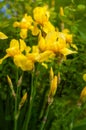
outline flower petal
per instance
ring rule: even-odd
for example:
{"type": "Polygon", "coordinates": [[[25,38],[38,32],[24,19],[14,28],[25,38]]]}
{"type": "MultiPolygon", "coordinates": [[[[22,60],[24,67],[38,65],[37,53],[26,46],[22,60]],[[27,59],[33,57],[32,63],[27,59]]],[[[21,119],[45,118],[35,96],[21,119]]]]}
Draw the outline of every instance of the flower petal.
{"type": "Polygon", "coordinates": [[[4,33],[0,32],[0,39],[7,39],[8,38],[4,33]]]}

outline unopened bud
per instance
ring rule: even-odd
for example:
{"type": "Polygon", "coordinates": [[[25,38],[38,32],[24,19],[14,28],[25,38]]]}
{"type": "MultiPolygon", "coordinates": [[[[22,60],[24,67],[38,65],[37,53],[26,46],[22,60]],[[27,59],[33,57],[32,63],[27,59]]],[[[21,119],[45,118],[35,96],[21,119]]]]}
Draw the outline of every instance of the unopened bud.
{"type": "Polygon", "coordinates": [[[60,7],[60,16],[64,16],[64,12],[63,7],[60,7]]]}
{"type": "Polygon", "coordinates": [[[80,97],[80,101],[85,102],[86,102],[86,85],[81,92],[80,97]]]}
{"type": "Polygon", "coordinates": [[[21,108],[24,104],[27,98],[27,91],[23,96],[19,104],[19,111],[21,108]]]}
{"type": "Polygon", "coordinates": [[[60,73],[59,71],[57,76],[58,78],[58,84],[60,84],[61,80],[60,73]]]}
{"type": "Polygon", "coordinates": [[[53,79],[54,75],[54,73],[52,67],[50,69],[50,81],[53,79]]]}
{"type": "Polygon", "coordinates": [[[57,76],[54,76],[54,77],[50,84],[50,89],[49,96],[52,97],[55,95],[57,88],[57,76]]]}
{"type": "Polygon", "coordinates": [[[83,80],[86,81],[86,74],[83,75],[83,80]]]}
{"type": "Polygon", "coordinates": [[[21,85],[22,81],[22,75],[21,75],[18,81],[17,86],[19,87],[21,85]]]}
{"type": "Polygon", "coordinates": [[[9,85],[9,86],[12,92],[12,95],[15,97],[16,96],[13,86],[11,79],[7,74],[7,78],[9,85]]]}

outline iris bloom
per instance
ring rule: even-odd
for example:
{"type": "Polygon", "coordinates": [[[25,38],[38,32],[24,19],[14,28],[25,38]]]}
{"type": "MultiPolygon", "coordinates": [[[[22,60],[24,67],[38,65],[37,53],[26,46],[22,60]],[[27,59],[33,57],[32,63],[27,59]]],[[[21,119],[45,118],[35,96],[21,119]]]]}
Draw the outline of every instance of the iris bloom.
{"type": "Polygon", "coordinates": [[[20,34],[21,38],[25,39],[26,37],[27,39],[27,31],[32,28],[32,25],[33,21],[32,17],[27,15],[26,13],[20,22],[15,21],[17,22],[14,22],[13,26],[16,27],[20,27],[21,29],[20,34]]]}
{"type": "Polygon", "coordinates": [[[45,40],[44,38],[40,33],[39,38],[39,40],[38,45],[40,50],[43,51],[49,50],[56,54],[63,54],[61,55],[66,56],[73,53],[76,53],[76,51],[73,51],[69,49],[69,46],[67,42],[66,37],[64,33],[55,31],[52,31],[46,35],[45,40]]]}
{"type": "Polygon", "coordinates": [[[53,30],[54,32],[55,28],[51,23],[49,20],[49,16],[51,16],[49,14],[48,7],[46,6],[43,7],[36,7],[33,11],[33,16],[35,20],[35,22],[39,25],[40,25],[41,30],[42,30],[46,33],[47,33],[53,30]]]}
{"type": "Polygon", "coordinates": [[[21,69],[25,71],[26,70],[31,70],[33,68],[33,64],[32,61],[28,60],[28,59],[23,53],[23,52],[26,53],[26,56],[28,52],[29,54],[30,48],[29,46],[26,46],[25,42],[21,39],[20,38],[20,43],[18,40],[14,39],[12,39],[10,43],[10,46],[7,50],[6,48],[6,53],[7,53],[1,60],[0,58],[0,62],[1,64],[3,60],[9,57],[12,57],[14,61],[14,62],[16,65],[17,66],[21,68],[21,69]]]}
{"type": "Polygon", "coordinates": [[[49,18],[49,14],[48,7],[46,6],[42,7],[36,7],[33,11],[33,16],[36,22],[39,24],[44,25],[47,21],[48,23],[49,18]]]}
{"type": "Polygon", "coordinates": [[[18,67],[19,67],[24,71],[28,71],[33,69],[34,67],[34,63],[37,62],[44,63],[42,62],[47,61],[54,56],[53,52],[48,50],[49,51],[46,51],[42,53],[39,52],[39,50],[38,46],[33,46],[32,49],[32,53],[31,51],[30,53],[31,49],[28,45],[27,47],[26,44],[21,38],[19,41],[15,39],[12,39],[10,43],[10,46],[7,50],[6,48],[6,53],[7,53],[1,60],[0,58],[0,63],[2,63],[4,59],[9,58],[7,57],[12,57],[15,65],[18,67]]]}

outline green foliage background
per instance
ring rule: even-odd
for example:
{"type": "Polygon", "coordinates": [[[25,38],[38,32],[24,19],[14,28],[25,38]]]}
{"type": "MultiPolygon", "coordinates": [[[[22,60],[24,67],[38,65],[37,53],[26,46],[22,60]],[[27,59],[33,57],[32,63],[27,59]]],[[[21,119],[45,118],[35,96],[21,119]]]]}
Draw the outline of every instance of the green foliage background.
{"type": "MultiPolygon", "coordinates": [[[[7,10],[7,14],[8,14],[12,15],[10,19],[6,18],[3,13],[0,13],[0,31],[1,31],[6,34],[9,38],[10,39],[4,40],[0,40],[0,57],[3,57],[5,53],[6,48],[8,47],[11,39],[14,38],[18,39],[19,37],[19,30],[16,30],[13,26],[13,22],[17,20],[21,20],[23,14],[27,12],[28,14],[32,15],[32,11],[34,7],[43,5],[48,4],[51,12],[51,16],[50,19],[52,23],[60,29],[60,25],[61,21],[62,20],[67,28],[74,34],[73,42],[77,45],[78,49],[78,53],[67,57],[69,59],[63,63],[60,69],[61,75],[61,83],[58,88],[54,101],[49,112],[48,121],[47,121],[45,130],[86,130],[86,103],[84,104],[80,107],[78,105],[77,106],[81,91],[86,84],[82,77],[85,72],[86,74],[86,0],[55,0],[55,4],[56,5],[52,6],[52,0],[21,0],[17,0],[13,1],[9,0],[0,3],[0,8],[2,8],[5,4],[9,4],[10,6],[7,10]],[[61,18],[59,15],[59,10],[60,6],[64,6],[64,10],[65,16],[61,18]],[[16,14],[13,12],[17,12],[16,14]]],[[[5,60],[1,66],[0,64],[0,130],[7,130],[12,129],[13,123],[13,108],[14,110],[13,99],[6,79],[7,73],[12,79],[12,81],[15,81],[15,77],[16,73],[15,72],[16,68],[13,64],[11,60],[6,61],[5,60]]],[[[46,74],[46,69],[43,69],[42,66],[39,66],[40,70],[39,76],[40,76],[37,80],[37,97],[36,97],[34,106],[33,106],[31,119],[28,130],[37,130],[41,127],[40,126],[39,112],[41,112],[41,102],[45,101],[46,103],[46,98],[45,93],[47,93],[47,84],[49,83],[48,78],[48,74],[46,74]],[[43,81],[42,77],[45,77],[43,81]]],[[[29,95],[29,86],[26,85],[31,83],[27,80],[31,78],[29,77],[27,72],[25,72],[23,77],[28,77],[23,79],[22,90],[21,96],[22,96],[24,91],[28,91],[29,95]]],[[[22,128],[22,124],[24,119],[24,115],[26,114],[27,102],[26,102],[25,106],[22,110],[19,121],[19,130],[22,128]],[[22,121],[20,120],[23,119],[22,121]]],[[[32,45],[35,42],[36,38],[32,36],[29,40],[32,45]]]]}

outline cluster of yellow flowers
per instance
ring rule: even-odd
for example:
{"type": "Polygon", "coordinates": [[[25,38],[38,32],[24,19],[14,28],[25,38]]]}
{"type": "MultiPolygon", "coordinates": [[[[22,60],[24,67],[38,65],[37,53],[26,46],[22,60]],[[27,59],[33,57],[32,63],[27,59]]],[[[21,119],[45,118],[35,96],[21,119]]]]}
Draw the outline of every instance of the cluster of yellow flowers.
{"type": "Polygon", "coordinates": [[[48,6],[45,6],[41,7],[36,7],[33,11],[33,17],[29,16],[26,13],[20,22],[16,21],[13,25],[15,27],[19,27],[20,29],[20,37],[22,37],[18,40],[14,39],[12,39],[10,43],[10,46],[7,50],[6,48],[6,53],[7,53],[1,60],[0,58],[0,62],[1,64],[3,60],[9,57],[12,57],[14,62],[16,66],[21,68],[24,71],[32,70],[34,67],[35,62],[43,63],[47,61],[52,61],[52,58],[58,58],[58,56],[64,57],[63,58],[63,59],[68,55],[74,53],[76,53],[76,51],[72,51],[70,48],[71,46],[77,49],[77,48],[72,42],[72,33],[71,35],[68,29],[63,29],[61,32],[56,29],[49,20],[50,15],[49,13],[48,6]],[[38,41],[37,45],[33,45],[32,47],[26,45],[25,40],[27,38],[28,30],[31,30],[33,36],[38,36],[38,41]]]}

